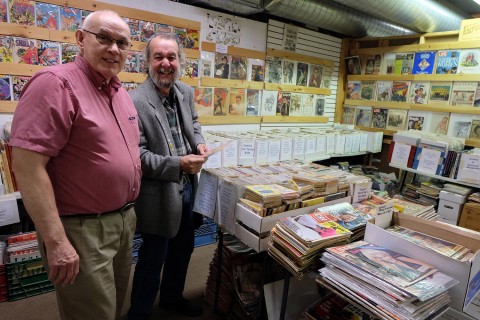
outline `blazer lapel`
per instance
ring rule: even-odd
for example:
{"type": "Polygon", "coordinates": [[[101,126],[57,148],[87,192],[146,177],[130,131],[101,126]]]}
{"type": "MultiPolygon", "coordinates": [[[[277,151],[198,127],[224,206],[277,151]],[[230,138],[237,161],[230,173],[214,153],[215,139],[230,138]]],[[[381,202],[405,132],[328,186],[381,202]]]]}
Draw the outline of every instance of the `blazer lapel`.
{"type": "MultiPolygon", "coordinates": [[[[186,101],[187,98],[175,83],[174,87],[175,93],[177,97],[179,104],[177,109],[177,113],[181,119],[181,123],[183,124],[183,132],[191,147],[194,148],[194,139],[192,123],[192,117],[190,111],[189,101],[186,101]]],[[[194,151],[195,154],[195,150],[194,151]]]]}

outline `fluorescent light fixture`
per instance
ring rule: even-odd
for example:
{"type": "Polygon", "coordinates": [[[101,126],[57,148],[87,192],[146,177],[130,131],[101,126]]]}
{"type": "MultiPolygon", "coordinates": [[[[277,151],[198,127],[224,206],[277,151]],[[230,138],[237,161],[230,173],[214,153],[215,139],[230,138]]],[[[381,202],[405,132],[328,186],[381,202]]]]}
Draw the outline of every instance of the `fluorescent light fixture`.
{"type": "Polygon", "coordinates": [[[471,0],[473,1],[479,5],[480,5],[480,0],[471,0]]]}

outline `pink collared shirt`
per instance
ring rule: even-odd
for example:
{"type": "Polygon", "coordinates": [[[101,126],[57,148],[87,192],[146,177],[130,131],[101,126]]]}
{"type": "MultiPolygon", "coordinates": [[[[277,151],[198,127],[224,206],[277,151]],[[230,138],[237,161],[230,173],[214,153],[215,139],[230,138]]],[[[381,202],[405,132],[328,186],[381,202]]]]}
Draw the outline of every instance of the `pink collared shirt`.
{"type": "Polygon", "coordinates": [[[51,179],[60,215],[91,213],[101,213],[117,209],[138,197],[141,175],[141,164],[139,154],[139,133],[137,112],[130,98],[117,77],[112,78],[108,85],[100,74],[93,70],[84,58],[78,55],[75,62],[44,69],[34,75],[24,88],[13,119],[10,145],[38,152],[51,157],[47,165],[47,170],[51,179]]]}

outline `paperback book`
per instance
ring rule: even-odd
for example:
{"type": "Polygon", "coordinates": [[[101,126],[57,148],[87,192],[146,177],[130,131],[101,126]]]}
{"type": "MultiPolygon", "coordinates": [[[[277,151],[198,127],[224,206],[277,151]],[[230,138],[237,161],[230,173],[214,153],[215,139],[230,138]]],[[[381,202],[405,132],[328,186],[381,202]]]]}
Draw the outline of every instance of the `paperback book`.
{"type": "Polygon", "coordinates": [[[458,70],[459,59],[460,55],[460,51],[456,50],[442,50],[437,52],[436,69],[436,74],[456,74],[458,70]]]}
{"type": "Polygon", "coordinates": [[[59,30],[59,9],[57,5],[39,2],[36,2],[36,23],[37,27],[48,28],[48,29],[59,30]]]}

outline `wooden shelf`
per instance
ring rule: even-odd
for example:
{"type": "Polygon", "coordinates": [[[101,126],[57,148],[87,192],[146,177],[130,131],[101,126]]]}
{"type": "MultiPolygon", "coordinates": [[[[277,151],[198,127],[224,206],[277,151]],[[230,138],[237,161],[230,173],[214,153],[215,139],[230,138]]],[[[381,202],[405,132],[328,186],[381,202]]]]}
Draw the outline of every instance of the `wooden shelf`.
{"type": "Polygon", "coordinates": [[[291,85],[283,84],[265,83],[264,86],[265,90],[282,91],[292,92],[303,93],[311,94],[326,95],[331,95],[331,90],[326,88],[319,88],[307,87],[291,85]]]}
{"type": "Polygon", "coordinates": [[[200,78],[200,85],[204,87],[217,87],[234,88],[238,88],[258,90],[263,90],[264,86],[263,82],[240,80],[221,79],[217,78],[200,78]]]}
{"type": "Polygon", "coordinates": [[[18,101],[0,101],[0,113],[14,113],[18,103],[18,101]]]}
{"type": "Polygon", "coordinates": [[[329,119],[328,117],[322,116],[311,116],[310,117],[304,116],[306,117],[299,116],[301,117],[293,116],[263,116],[262,119],[262,123],[328,123],[329,119]]]}
{"type": "Polygon", "coordinates": [[[304,55],[289,51],[285,51],[276,49],[267,48],[267,56],[277,57],[285,59],[297,61],[304,62],[312,64],[316,64],[329,67],[333,67],[334,65],[334,61],[304,55]]]}
{"type": "Polygon", "coordinates": [[[453,183],[459,184],[467,186],[476,188],[480,188],[480,185],[476,184],[472,184],[459,181],[458,180],[440,176],[423,172],[421,171],[406,167],[390,163],[389,162],[389,166],[402,170],[422,175],[453,183]]]}
{"type": "Polygon", "coordinates": [[[358,100],[346,99],[344,102],[345,105],[362,106],[370,106],[374,107],[392,109],[396,109],[409,110],[410,108],[410,104],[403,102],[382,101],[364,100],[358,100]]]}
{"type": "Polygon", "coordinates": [[[463,49],[474,48],[478,48],[478,41],[463,41],[459,42],[455,41],[446,41],[444,42],[435,42],[419,44],[415,44],[394,46],[382,46],[371,48],[352,48],[349,55],[372,54],[395,52],[410,52],[427,51],[448,50],[463,49]]]}
{"type": "Polygon", "coordinates": [[[479,75],[469,74],[421,74],[411,75],[413,74],[405,75],[392,74],[390,75],[348,75],[346,80],[353,81],[363,81],[367,80],[374,81],[474,81],[478,81],[479,75]]]}

